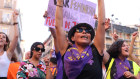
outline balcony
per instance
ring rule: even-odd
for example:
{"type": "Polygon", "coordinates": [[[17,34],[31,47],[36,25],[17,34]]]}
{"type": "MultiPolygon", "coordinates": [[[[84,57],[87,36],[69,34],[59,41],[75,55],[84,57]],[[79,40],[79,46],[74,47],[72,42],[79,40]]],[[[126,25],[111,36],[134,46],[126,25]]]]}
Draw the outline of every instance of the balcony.
{"type": "Polygon", "coordinates": [[[3,25],[11,25],[9,26],[13,25],[12,22],[5,22],[1,21],[0,24],[3,25]]]}
{"type": "Polygon", "coordinates": [[[13,25],[12,22],[5,22],[1,21],[0,24],[9,25],[13,25]]]}
{"type": "Polygon", "coordinates": [[[139,49],[139,47],[134,46],[134,49],[139,49]]]}
{"type": "Polygon", "coordinates": [[[138,57],[140,56],[140,55],[136,54],[134,55],[138,57]]]}
{"type": "Polygon", "coordinates": [[[12,9],[12,6],[8,5],[5,5],[4,8],[12,9]]]}
{"type": "Polygon", "coordinates": [[[107,35],[108,36],[104,36],[108,39],[112,39],[112,37],[107,35]]]}
{"type": "Polygon", "coordinates": [[[130,39],[123,39],[126,41],[130,42],[132,40],[130,39]]]}

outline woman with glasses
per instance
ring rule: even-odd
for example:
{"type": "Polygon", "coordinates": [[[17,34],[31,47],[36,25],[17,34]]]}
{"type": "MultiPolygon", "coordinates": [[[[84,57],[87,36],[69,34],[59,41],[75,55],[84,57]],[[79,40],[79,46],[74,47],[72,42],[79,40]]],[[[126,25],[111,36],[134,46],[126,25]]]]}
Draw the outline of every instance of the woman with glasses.
{"type": "Polygon", "coordinates": [[[35,42],[31,47],[30,59],[29,59],[25,61],[21,62],[20,66],[18,70],[17,77],[17,79],[45,79],[46,77],[46,67],[45,63],[43,63],[40,59],[43,52],[45,51],[43,43],[39,42],[35,42]]]}
{"type": "Polygon", "coordinates": [[[7,74],[10,62],[12,62],[9,60],[11,60],[14,53],[14,51],[16,47],[18,40],[19,33],[18,30],[18,25],[17,21],[18,13],[19,12],[15,11],[13,13],[13,20],[14,24],[13,22],[13,27],[10,27],[14,29],[14,33],[13,31],[14,35],[13,38],[11,42],[10,41],[7,35],[8,34],[3,33],[5,32],[0,32],[0,79],[7,79],[6,76],[7,78],[7,74]]]}
{"type": "Polygon", "coordinates": [[[98,21],[98,25],[95,38],[94,40],[94,44],[90,45],[93,39],[95,34],[93,29],[92,26],[86,23],[82,23],[78,24],[77,25],[72,27],[68,33],[68,36],[69,40],[74,44],[71,46],[69,45],[67,40],[65,36],[65,33],[63,29],[63,0],[57,0],[56,11],[55,19],[56,21],[55,25],[56,29],[56,33],[57,41],[62,58],[64,66],[63,67],[64,74],[63,75],[63,79],[102,79],[102,59],[104,47],[104,42],[105,30],[104,26],[105,18],[104,1],[105,0],[98,0],[98,21]]]}

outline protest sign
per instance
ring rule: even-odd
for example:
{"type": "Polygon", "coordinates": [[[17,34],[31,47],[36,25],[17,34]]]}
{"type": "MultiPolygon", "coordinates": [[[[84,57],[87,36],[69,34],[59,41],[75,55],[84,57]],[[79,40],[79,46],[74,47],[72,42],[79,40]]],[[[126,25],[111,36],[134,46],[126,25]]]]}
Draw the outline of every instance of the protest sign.
{"type": "MultiPolygon", "coordinates": [[[[96,4],[85,0],[64,0],[63,9],[63,26],[64,30],[69,31],[69,29],[78,23],[87,23],[93,26],[94,29],[95,24],[94,13],[95,15],[96,8],[96,4]]],[[[45,25],[50,27],[55,28],[55,15],[57,0],[49,0],[48,8],[47,13],[48,11],[48,16],[45,21],[45,25]]]]}

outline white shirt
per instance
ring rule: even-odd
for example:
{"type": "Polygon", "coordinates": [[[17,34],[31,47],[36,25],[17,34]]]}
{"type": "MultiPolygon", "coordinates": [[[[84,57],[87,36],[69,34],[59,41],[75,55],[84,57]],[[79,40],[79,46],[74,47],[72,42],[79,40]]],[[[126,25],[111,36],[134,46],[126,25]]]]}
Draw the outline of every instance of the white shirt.
{"type": "Polygon", "coordinates": [[[8,68],[9,68],[10,61],[7,55],[7,53],[8,52],[4,51],[3,55],[0,56],[0,77],[7,77],[8,68]]]}

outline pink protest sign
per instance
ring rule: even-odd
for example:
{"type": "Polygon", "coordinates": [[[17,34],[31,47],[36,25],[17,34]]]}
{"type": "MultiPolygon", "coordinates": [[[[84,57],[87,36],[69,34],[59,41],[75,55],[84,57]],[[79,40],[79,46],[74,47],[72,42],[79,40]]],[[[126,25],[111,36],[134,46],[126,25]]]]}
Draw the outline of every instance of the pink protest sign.
{"type": "MultiPolygon", "coordinates": [[[[96,4],[85,0],[64,0],[63,11],[63,28],[67,31],[69,31],[69,29],[78,23],[87,23],[93,26],[94,29],[95,24],[95,20],[93,16],[94,16],[96,9],[96,4]]],[[[55,12],[56,8],[57,0],[49,0],[48,8],[47,13],[48,11],[48,17],[46,18],[45,25],[50,27],[55,28],[55,12]]]]}

